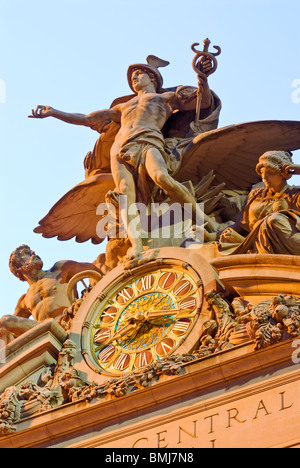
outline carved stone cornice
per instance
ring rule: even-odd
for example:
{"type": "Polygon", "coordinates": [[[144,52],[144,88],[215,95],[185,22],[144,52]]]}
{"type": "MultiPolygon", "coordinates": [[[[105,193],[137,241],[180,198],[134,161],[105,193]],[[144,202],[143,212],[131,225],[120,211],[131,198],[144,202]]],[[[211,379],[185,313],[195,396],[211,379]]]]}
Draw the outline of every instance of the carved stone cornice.
{"type": "MultiPolygon", "coordinates": [[[[59,444],[64,445],[63,439],[67,436],[69,441],[74,439],[79,436],[82,429],[93,432],[96,427],[100,435],[107,426],[112,427],[125,418],[128,420],[140,413],[150,413],[168,405],[176,405],[184,400],[188,401],[195,397],[199,400],[204,396],[208,397],[211,391],[217,392],[230,384],[233,389],[236,383],[242,379],[250,384],[256,381],[257,376],[271,369],[273,378],[261,383],[264,389],[271,388],[275,385],[274,381],[280,379],[284,382],[299,379],[299,372],[291,359],[293,339],[259,351],[253,351],[253,343],[239,346],[204,358],[196,359],[181,366],[180,373],[175,375],[165,375],[142,390],[137,388],[123,396],[118,397],[112,393],[87,401],[84,397],[79,400],[23,420],[16,424],[18,431],[0,438],[0,447],[44,447],[59,444]],[[285,376],[281,376],[283,365],[285,369],[285,376]]],[[[222,390],[219,398],[220,402],[230,401],[230,396],[222,390]]],[[[240,390],[244,396],[254,391],[250,386],[240,390]]],[[[105,441],[105,434],[100,439],[105,441]]]]}
{"type": "Polygon", "coordinates": [[[54,319],[49,319],[20,336],[8,345],[5,350],[5,358],[0,365],[0,392],[2,392],[7,388],[29,377],[37,369],[49,366],[56,363],[57,357],[62,347],[63,342],[67,339],[67,334],[54,319]]]}
{"type": "Polygon", "coordinates": [[[230,293],[240,296],[254,304],[268,298],[273,297],[275,292],[283,294],[299,295],[300,289],[300,256],[289,255],[243,254],[217,258],[210,261],[211,266],[218,272],[219,279],[230,293]]]}

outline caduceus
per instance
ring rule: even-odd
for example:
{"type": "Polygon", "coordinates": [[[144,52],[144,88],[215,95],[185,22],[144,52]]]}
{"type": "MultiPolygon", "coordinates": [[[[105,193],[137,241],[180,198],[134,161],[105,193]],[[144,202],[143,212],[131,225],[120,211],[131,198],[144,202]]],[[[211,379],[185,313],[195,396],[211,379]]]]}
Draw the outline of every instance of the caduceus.
{"type": "Polygon", "coordinates": [[[198,82],[197,101],[196,110],[195,123],[199,122],[200,116],[201,105],[202,97],[202,85],[203,81],[207,82],[207,77],[216,71],[217,67],[217,61],[216,56],[220,55],[222,49],[218,46],[213,46],[216,52],[209,52],[208,50],[211,42],[208,38],[203,41],[204,45],[203,51],[199,51],[195,48],[200,45],[197,43],[192,44],[191,48],[196,55],[193,60],[192,65],[194,70],[198,76],[198,82]],[[208,69],[206,71],[204,64],[208,59],[210,62],[208,69]],[[201,67],[203,70],[202,72],[201,67]]]}

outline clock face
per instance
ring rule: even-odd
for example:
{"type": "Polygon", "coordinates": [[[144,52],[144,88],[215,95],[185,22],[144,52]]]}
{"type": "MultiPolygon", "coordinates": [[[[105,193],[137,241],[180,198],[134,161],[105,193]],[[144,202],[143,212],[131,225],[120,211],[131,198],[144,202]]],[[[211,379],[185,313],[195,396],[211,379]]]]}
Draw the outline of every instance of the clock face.
{"type": "Polygon", "coordinates": [[[104,375],[115,376],[141,368],[176,352],[193,330],[198,320],[202,305],[203,297],[203,287],[199,275],[190,267],[184,267],[180,265],[165,265],[160,268],[156,266],[139,267],[138,273],[126,279],[119,280],[105,292],[105,297],[95,305],[93,309],[89,337],[90,356],[91,354],[95,365],[104,375]]]}

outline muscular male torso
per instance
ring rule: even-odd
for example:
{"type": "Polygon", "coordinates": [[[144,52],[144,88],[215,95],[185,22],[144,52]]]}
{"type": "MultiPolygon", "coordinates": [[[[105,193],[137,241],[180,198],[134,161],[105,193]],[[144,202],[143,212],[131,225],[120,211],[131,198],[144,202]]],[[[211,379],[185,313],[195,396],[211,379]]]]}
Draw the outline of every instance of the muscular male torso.
{"type": "Polygon", "coordinates": [[[136,135],[145,131],[151,131],[160,132],[165,123],[172,113],[173,109],[171,102],[175,95],[173,92],[168,92],[163,94],[151,93],[146,93],[137,95],[129,101],[116,107],[116,108],[121,114],[121,127],[116,137],[114,145],[114,153],[125,143],[136,135]]]}
{"type": "Polygon", "coordinates": [[[61,315],[64,309],[70,306],[67,296],[67,282],[62,282],[59,278],[62,267],[62,262],[57,262],[51,270],[43,272],[43,276],[35,283],[30,286],[22,302],[22,306],[30,312],[35,321],[42,322],[49,318],[55,318],[61,315]]]}

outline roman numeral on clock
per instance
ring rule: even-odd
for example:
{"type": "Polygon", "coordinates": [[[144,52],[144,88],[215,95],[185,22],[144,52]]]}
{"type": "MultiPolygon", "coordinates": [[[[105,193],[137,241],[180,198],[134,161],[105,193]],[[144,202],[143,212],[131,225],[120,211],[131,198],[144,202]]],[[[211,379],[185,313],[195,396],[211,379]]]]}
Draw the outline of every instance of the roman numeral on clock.
{"type": "Polygon", "coordinates": [[[100,344],[103,343],[109,339],[111,335],[111,330],[107,328],[102,328],[104,329],[100,329],[95,335],[95,336],[94,340],[96,344],[100,344]]]}
{"type": "Polygon", "coordinates": [[[139,354],[136,358],[135,363],[135,367],[137,368],[144,367],[148,365],[152,362],[153,358],[153,356],[151,352],[149,351],[143,351],[143,352],[139,354]]]}
{"type": "Polygon", "coordinates": [[[173,340],[170,338],[165,338],[159,343],[156,349],[156,352],[158,356],[164,356],[170,353],[173,348],[175,344],[174,340],[173,340]]]}
{"type": "Polygon", "coordinates": [[[101,321],[104,323],[110,323],[114,321],[116,317],[118,312],[116,308],[114,307],[109,307],[108,309],[104,310],[104,311],[101,316],[101,321]]]}
{"type": "Polygon", "coordinates": [[[186,319],[182,319],[177,322],[176,323],[173,328],[172,331],[176,336],[180,336],[184,335],[187,331],[190,325],[190,320],[186,319]]]}
{"type": "Polygon", "coordinates": [[[134,293],[132,288],[130,287],[128,288],[126,288],[119,292],[117,299],[119,303],[124,304],[126,303],[133,297],[134,293]]]}
{"type": "Polygon", "coordinates": [[[196,298],[190,296],[182,301],[179,305],[180,309],[187,309],[193,311],[196,307],[197,303],[196,298]]]}
{"type": "Polygon", "coordinates": [[[184,281],[179,282],[179,284],[175,287],[174,292],[175,295],[181,297],[179,296],[183,296],[186,294],[191,290],[192,286],[190,282],[186,280],[182,280],[184,281]]]}
{"type": "Polygon", "coordinates": [[[148,290],[153,286],[155,279],[153,275],[148,275],[143,277],[138,281],[137,286],[140,292],[148,290]]]}
{"type": "Polygon", "coordinates": [[[168,273],[169,272],[165,272],[161,277],[159,281],[159,287],[163,289],[169,289],[174,283],[176,279],[176,275],[172,272],[168,273]]]}
{"type": "Polygon", "coordinates": [[[102,349],[98,356],[99,361],[106,362],[108,362],[115,353],[116,349],[113,345],[109,345],[102,349]]]}
{"type": "Polygon", "coordinates": [[[114,361],[113,366],[116,370],[122,371],[128,367],[130,362],[130,356],[127,354],[122,354],[114,361]]]}

